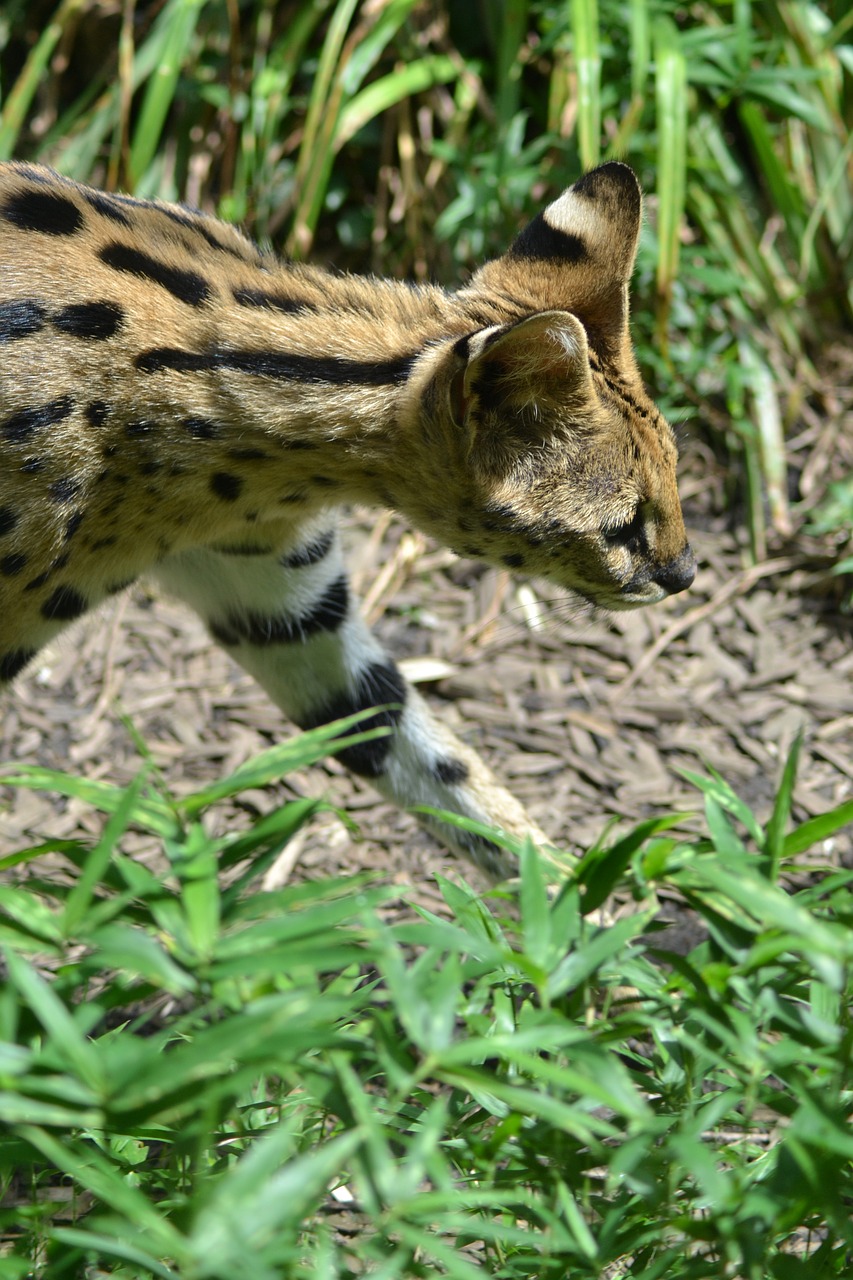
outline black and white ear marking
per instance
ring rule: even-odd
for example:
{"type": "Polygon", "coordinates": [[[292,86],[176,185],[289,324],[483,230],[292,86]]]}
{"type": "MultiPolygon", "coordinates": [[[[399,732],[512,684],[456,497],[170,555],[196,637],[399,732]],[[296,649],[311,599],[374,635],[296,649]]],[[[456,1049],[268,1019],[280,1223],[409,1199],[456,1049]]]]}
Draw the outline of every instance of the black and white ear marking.
{"type": "Polygon", "coordinates": [[[549,215],[556,206],[552,205],[544,212],[539,213],[518,235],[513,242],[509,251],[510,255],[516,258],[556,261],[572,264],[581,263],[588,255],[587,247],[582,237],[556,224],[549,215]]]}
{"type": "Polygon", "coordinates": [[[586,174],[552,203],[519,233],[509,250],[510,257],[558,262],[570,266],[578,266],[587,262],[623,279],[630,275],[640,229],[642,202],[639,184],[632,170],[621,162],[609,162],[586,174]]]}

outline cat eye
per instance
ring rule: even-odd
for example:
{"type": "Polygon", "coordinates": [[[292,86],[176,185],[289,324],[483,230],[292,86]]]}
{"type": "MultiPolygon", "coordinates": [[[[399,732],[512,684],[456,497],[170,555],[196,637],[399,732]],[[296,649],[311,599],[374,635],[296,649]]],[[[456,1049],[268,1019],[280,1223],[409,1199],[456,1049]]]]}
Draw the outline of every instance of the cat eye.
{"type": "Polygon", "coordinates": [[[642,508],[638,505],[631,518],[611,527],[602,529],[602,535],[605,541],[612,546],[620,546],[633,549],[645,541],[644,522],[642,508]]]}

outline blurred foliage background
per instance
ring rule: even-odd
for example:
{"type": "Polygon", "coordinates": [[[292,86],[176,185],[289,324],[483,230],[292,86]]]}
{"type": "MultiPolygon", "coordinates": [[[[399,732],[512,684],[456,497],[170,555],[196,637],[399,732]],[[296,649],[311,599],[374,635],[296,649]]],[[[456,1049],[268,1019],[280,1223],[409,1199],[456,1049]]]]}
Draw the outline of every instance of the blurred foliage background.
{"type": "Polygon", "coordinates": [[[853,245],[853,13],[845,0],[732,0],[360,0],[59,0],[6,0],[0,15],[0,158],[37,158],[80,180],[186,202],[234,220],[279,250],[357,270],[459,283],[479,260],[502,251],[524,219],[592,164],[616,156],[633,164],[649,196],[636,282],[635,327],[641,361],[662,407],[726,458],[730,494],[754,558],[809,517],[812,530],[834,539],[843,562],[853,526],[853,491],[844,460],[803,405],[820,403],[822,370],[839,364],[853,315],[850,262],[853,245]]]}

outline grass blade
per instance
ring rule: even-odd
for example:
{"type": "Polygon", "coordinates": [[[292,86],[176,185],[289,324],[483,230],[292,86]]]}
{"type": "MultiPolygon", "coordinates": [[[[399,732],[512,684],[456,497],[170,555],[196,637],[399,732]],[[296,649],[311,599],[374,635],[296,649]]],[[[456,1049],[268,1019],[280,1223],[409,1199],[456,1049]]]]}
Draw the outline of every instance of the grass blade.
{"type": "Polygon", "coordinates": [[[578,80],[578,137],[581,161],[584,169],[592,168],[598,163],[600,156],[601,132],[601,59],[599,43],[599,23],[598,0],[572,0],[570,12],[578,80]]]}
{"type": "Polygon", "coordinates": [[[0,160],[11,160],[22,127],[52,55],[64,32],[76,19],[77,11],[85,7],[87,0],[62,0],[53,17],[40,34],[12,88],[6,97],[0,117],[0,160]]]}
{"type": "Polygon", "coordinates": [[[180,74],[205,0],[170,0],[161,16],[164,45],[157,66],[148,82],[134,130],[129,159],[129,176],[134,189],[142,183],[158,148],[166,118],[175,100],[180,74]]]}
{"type": "Polygon", "coordinates": [[[655,26],[656,91],[658,137],[657,159],[658,239],[657,289],[658,299],[658,338],[663,352],[668,350],[668,321],[674,284],[678,274],[681,235],[685,206],[687,142],[687,67],[678,32],[671,20],[660,18],[655,26]]]}

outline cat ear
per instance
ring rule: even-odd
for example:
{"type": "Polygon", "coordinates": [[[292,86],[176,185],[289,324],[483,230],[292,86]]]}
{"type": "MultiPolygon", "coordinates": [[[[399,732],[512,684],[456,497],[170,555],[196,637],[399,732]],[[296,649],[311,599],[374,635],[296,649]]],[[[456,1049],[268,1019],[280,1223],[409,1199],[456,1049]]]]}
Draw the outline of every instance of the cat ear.
{"type": "Polygon", "coordinates": [[[594,347],[616,353],[627,336],[628,316],[628,283],[633,269],[641,226],[642,198],[638,179],[627,165],[611,161],[586,174],[529,223],[516,238],[502,261],[510,266],[536,270],[536,264],[546,264],[553,281],[549,295],[584,321],[594,347]]]}
{"type": "Polygon", "coordinates": [[[452,378],[449,393],[452,417],[460,425],[484,424],[491,414],[504,423],[522,419],[526,433],[540,418],[544,427],[551,415],[540,413],[540,408],[555,402],[569,409],[587,404],[593,393],[586,336],[583,325],[574,315],[559,310],[535,314],[513,324],[480,330],[456,342],[455,353],[465,361],[452,378]]]}

